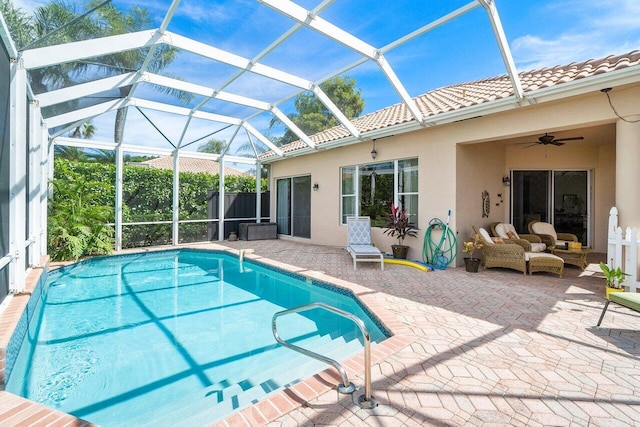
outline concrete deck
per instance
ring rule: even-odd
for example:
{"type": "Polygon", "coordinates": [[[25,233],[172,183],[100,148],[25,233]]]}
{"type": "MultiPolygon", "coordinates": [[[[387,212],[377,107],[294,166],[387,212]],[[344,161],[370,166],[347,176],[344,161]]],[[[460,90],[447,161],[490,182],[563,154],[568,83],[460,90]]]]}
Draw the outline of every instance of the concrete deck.
{"type": "MultiPolygon", "coordinates": [[[[332,389],[331,378],[320,376],[290,389],[276,397],[232,416],[216,425],[258,425],[283,426],[306,425],[374,426],[425,425],[452,426],[459,425],[514,426],[559,425],[595,426],[602,425],[640,425],[640,314],[618,306],[611,306],[600,328],[595,327],[604,303],[604,279],[591,271],[566,265],[563,279],[543,272],[528,276],[515,271],[495,269],[472,273],[456,268],[426,273],[407,266],[386,265],[384,271],[374,264],[360,264],[355,272],[349,254],[338,247],[316,246],[281,239],[275,240],[224,242],[225,246],[235,249],[254,249],[254,255],[300,267],[300,271],[312,275],[322,273],[369,288],[362,298],[384,311],[383,321],[391,324],[396,336],[386,345],[374,346],[373,395],[380,405],[372,410],[361,409],[353,403],[350,396],[339,395],[332,389]]],[[[21,425],[17,407],[23,408],[24,400],[0,391],[0,425],[21,425]],[[11,423],[3,416],[11,413],[11,423]]],[[[358,386],[363,384],[362,373],[354,363],[349,369],[357,374],[353,380],[358,386]]],[[[588,261],[597,262],[603,257],[592,253],[588,261]]]]}

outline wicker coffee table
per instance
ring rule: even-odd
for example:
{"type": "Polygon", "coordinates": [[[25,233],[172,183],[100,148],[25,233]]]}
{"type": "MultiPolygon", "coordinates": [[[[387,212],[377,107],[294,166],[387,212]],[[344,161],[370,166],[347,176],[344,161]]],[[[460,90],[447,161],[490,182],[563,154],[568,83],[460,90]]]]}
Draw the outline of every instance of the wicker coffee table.
{"type": "Polygon", "coordinates": [[[565,264],[569,264],[577,266],[583,270],[585,269],[588,264],[586,259],[588,254],[592,252],[592,249],[588,248],[575,249],[571,249],[551,248],[551,253],[562,258],[564,260],[565,264]]]}

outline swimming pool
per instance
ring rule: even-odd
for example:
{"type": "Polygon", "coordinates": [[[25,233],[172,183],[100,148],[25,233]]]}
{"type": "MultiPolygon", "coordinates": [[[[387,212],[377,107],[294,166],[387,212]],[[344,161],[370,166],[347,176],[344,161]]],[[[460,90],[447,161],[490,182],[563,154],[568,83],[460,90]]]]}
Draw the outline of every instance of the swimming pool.
{"type": "MultiPolygon", "coordinates": [[[[237,258],[226,253],[183,249],[94,259],[72,265],[50,273],[41,298],[7,382],[8,391],[102,425],[173,425],[178,422],[196,425],[214,421],[255,402],[270,393],[325,368],[323,364],[277,345],[271,333],[271,317],[275,312],[313,302],[320,301],[352,313],[364,320],[375,343],[388,335],[384,329],[348,291],[248,260],[241,264],[237,258]]],[[[339,360],[362,350],[362,343],[356,326],[342,318],[318,309],[281,319],[278,324],[281,336],[294,343],[339,360]]]]}

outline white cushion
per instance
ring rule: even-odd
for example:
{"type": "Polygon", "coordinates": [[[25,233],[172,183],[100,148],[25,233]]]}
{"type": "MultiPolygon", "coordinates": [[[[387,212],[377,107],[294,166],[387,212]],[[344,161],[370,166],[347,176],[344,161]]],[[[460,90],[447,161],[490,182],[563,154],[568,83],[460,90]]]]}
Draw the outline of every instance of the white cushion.
{"type": "Polygon", "coordinates": [[[531,225],[531,227],[534,233],[539,234],[545,234],[550,235],[555,239],[553,240],[557,240],[557,235],[554,227],[552,224],[544,222],[535,222],[535,223],[531,225]]]}
{"type": "Polygon", "coordinates": [[[528,261],[533,258],[553,258],[559,260],[563,263],[565,262],[562,258],[552,254],[544,253],[534,253],[528,252],[526,253],[525,254],[525,260],[528,261]]]}
{"type": "Polygon", "coordinates": [[[499,237],[503,238],[504,239],[509,239],[508,233],[511,232],[515,234],[515,238],[519,240],[519,236],[515,229],[515,228],[512,224],[504,223],[500,223],[495,226],[495,230],[499,237]]]}
{"type": "Polygon", "coordinates": [[[483,240],[485,244],[491,245],[495,244],[494,243],[491,238],[491,237],[488,232],[484,228],[480,228],[478,231],[483,240]]]}
{"type": "Polygon", "coordinates": [[[531,243],[531,252],[537,253],[544,252],[546,249],[546,244],[544,243],[531,243]]]}

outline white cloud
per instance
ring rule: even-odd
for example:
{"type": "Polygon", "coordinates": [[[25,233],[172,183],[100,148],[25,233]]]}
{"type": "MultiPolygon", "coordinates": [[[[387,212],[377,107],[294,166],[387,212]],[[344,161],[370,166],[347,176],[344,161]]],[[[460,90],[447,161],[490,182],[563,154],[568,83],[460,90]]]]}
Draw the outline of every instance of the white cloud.
{"type": "MultiPolygon", "coordinates": [[[[640,3],[636,0],[623,0],[612,3],[586,1],[574,2],[562,2],[562,8],[555,8],[547,12],[560,15],[561,22],[554,20],[553,28],[558,28],[556,36],[544,36],[529,34],[515,39],[512,44],[514,58],[519,68],[528,70],[602,57],[607,55],[624,53],[640,48],[640,3]]],[[[547,26],[541,26],[541,30],[545,30],[547,26]]]]}
{"type": "Polygon", "coordinates": [[[13,4],[16,9],[22,9],[29,12],[33,11],[33,10],[42,5],[46,3],[41,0],[13,0],[13,4]]]}

